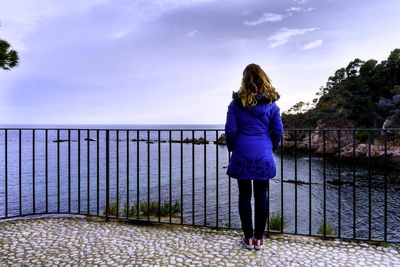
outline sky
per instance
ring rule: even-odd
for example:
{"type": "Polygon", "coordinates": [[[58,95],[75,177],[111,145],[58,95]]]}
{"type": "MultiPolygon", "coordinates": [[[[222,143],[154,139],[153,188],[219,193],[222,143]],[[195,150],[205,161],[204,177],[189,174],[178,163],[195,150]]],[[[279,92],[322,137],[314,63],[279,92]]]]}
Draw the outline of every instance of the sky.
{"type": "Polygon", "coordinates": [[[259,64],[269,76],[282,98],[277,103],[281,111],[285,111],[299,101],[311,101],[318,90],[337,69],[344,67],[354,58],[384,60],[394,48],[400,48],[399,17],[400,1],[394,0],[219,0],[34,0],[0,0],[0,39],[5,39],[19,52],[20,65],[10,71],[0,71],[0,124],[225,124],[227,107],[231,100],[232,91],[238,91],[244,67],[251,63],[259,64]]]}

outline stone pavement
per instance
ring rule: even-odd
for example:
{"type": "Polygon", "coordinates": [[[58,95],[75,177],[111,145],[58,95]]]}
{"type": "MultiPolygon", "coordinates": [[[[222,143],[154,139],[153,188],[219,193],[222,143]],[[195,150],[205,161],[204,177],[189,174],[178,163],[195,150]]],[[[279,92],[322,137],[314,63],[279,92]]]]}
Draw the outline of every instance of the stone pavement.
{"type": "Polygon", "coordinates": [[[241,231],[224,229],[220,230],[196,227],[175,225],[164,225],[142,226],[122,222],[87,219],[81,217],[47,217],[12,220],[0,222],[0,266],[400,266],[400,256],[397,246],[383,247],[353,242],[326,240],[311,237],[280,235],[273,235],[265,241],[265,247],[259,251],[244,249],[240,243],[241,231]]]}

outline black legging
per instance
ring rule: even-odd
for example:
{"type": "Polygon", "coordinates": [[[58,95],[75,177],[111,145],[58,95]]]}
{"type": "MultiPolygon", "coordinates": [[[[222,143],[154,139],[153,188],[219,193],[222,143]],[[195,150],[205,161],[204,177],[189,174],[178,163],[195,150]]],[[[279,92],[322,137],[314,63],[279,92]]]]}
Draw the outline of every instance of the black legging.
{"type": "Polygon", "coordinates": [[[254,235],[253,235],[252,212],[251,202],[252,192],[251,180],[238,180],[239,196],[239,213],[242,224],[242,228],[244,232],[245,238],[251,238],[262,239],[264,234],[266,224],[268,208],[268,198],[267,193],[268,180],[257,180],[253,181],[253,185],[255,202],[255,226],[254,235]]]}

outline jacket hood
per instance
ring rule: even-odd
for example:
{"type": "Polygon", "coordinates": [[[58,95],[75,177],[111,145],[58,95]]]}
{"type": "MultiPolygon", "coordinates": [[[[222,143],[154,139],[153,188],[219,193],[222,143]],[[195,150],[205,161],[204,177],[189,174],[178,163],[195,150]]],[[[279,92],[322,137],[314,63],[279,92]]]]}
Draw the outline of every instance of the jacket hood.
{"type": "MultiPolygon", "coordinates": [[[[257,104],[266,103],[271,103],[274,101],[269,100],[265,94],[260,94],[259,92],[256,96],[257,102],[257,104]]],[[[240,102],[239,96],[238,92],[233,92],[232,97],[232,99],[240,102]]]]}
{"type": "MultiPolygon", "coordinates": [[[[269,104],[275,102],[273,101],[272,101],[265,96],[265,94],[258,94],[256,95],[257,103],[254,107],[246,107],[245,109],[247,110],[254,115],[258,117],[264,115],[266,110],[266,105],[259,105],[262,104],[269,104]]],[[[237,101],[240,106],[242,106],[241,102],[240,101],[239,96],[237,92],[233,92],[232,97],[233,100],[237,101]]]]}

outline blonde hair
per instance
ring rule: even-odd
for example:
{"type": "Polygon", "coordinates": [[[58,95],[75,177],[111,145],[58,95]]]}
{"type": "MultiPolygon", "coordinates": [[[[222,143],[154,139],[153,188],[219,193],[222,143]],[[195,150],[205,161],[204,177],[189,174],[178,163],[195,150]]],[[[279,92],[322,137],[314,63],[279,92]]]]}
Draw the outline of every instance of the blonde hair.
{"type": "Polygon", "coordinates": [[[260,66],[256,64],[249,64],[244,70],[240,88],[238,92],[238,96],[243,107],[251,107],[257,104],[256,94],[263,94],[271,101],[277,101],[280,97],[279,93],[275,89],[272,85],[270,80],[266,73],[262,70],[260,66]]]}

